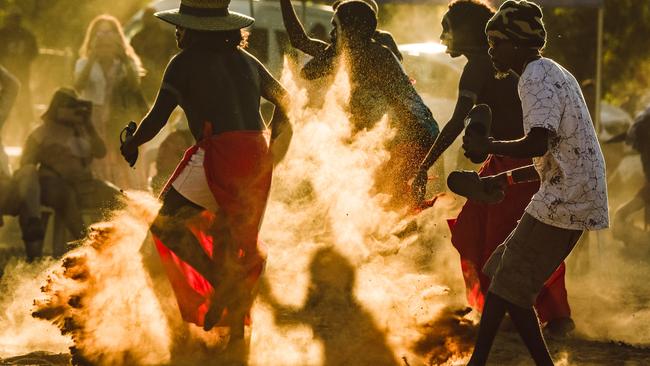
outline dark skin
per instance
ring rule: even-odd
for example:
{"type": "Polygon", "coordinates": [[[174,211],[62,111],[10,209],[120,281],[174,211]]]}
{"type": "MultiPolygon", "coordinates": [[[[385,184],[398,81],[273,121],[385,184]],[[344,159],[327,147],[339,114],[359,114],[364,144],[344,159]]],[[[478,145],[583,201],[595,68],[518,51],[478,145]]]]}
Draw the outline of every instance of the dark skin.
{"type": "Polygon", "coordinates": [[[329,44],[320,40],[309,37],[305,31],[291,3],[291,0],[280,0],[281,11],[285,27],[287,30],[292,47],[296,48],[313,57],[320,55],[329,45],[329,44]]]}
{"type": "MultiPolygon", "coordinates": [[[[549,131],[542,128],[534,128],[521,139],[502,141],[491,138],[469,133],[463,139],[463,147],[467,155],[484,153],[502,155],[517,158],[531,158],[544,156],[548,149],[549,131]]],[[[529,62],[540,58],[539,51],[516,47],[512,42],[494,39],[489,36],[488,41],[490,45],[489,52],[496,71],[505,72],[511,71],[520,76],[529,62]]],[[[533,165],[511,170],[515,183],[539,179],[533,165]]],[[[482,178],[486,181],[495,181],[506,185],[508,171],[494,176],[482,178]]]]}
{"type": "MultiPolygon", "coordinates": [[[[241,269],[235,265],[226,265],[223,261],[233,264],[238,262],[236,258],[227,254],[215,255],[214,259],[206,255],[195,237],[187,228],[187,224],[199,219],[204,208],[192,203],[171,187],[163,199],[163,205],[151,229],[154,234],[160,238],[162,242],[171,244],[169,249],[199,272],[215,288],[213,298],[221,301],[214,301],[205,317],[204,330],[209,330],[218,322],[225,307],[229,308],[227,323],[231,325],[231,339],[244,339],[244,320],[251,297],[244,294],[238,295],[240,279],[243,275],[241,269]]],[[[259,76],[259,89],[242,86],[236,91],[243,93],[252,93],[251,98],[263,97],[277,106],[270,124],[271,130],[271,140],[270,147],[274,162],[277,164],[286,154],[292,134],[292,130],[287,115],[289,104],[288,92],[268,72],[258,61],[254,60],[259,76]]],[[[173,110],[178,104],[177,94],[163,87],[159,93],[152,109],[142,121],[135,134],[122,145],[121,152],[127,158],[137,154],[138,147],[154,138],[164,126],[173,110]]],[[[190,130],[197,141],[203,140],[203,121],[188,119],[190,130]]],[[[191,42],[185,29],[177,26],[176,35],[178,47],[184,50],[191,42]]],[[[215,227],[216,236],[223,238],[225,243],[231,243],[229,227],[215,227]]],[[[242,130],[259,128],[256,121],[244,120],[242,126],[229,126],[225,129],[242,130]]],[[[241,50],[235,51],[244,53],[244,57],[252,57],[241,50]]],[[[225,215],[218,209],[217,217],[225,215]]],[[[232,108],[246,108],[246,106],[232,106],[232,108]]],[[[233,253],[237,249],[228,244],[228,248],[232,248],[233,253]]],[[[216,88],[215,93],[222,92],[216,88]]]]}
{"type": "MultiPolygon", "coordinates": [[[[463,93],[459,93],[457,101],[452,117],[441,131],[435,142],[422,162],[412,185],[413,193],[417,201],[421,202],[424,198],[426,193],[427,173],[430,168],[461,134],[464,129],[464,121],[470,111],[475,105],[475,100],[463,93]]],[[[519,147],[514,149],[502,148],[496,148],[495,152],[488,152],[519,158],[525,158],[544,155],[545,150],[538,155],[546,147],[546,137],[543,131],[533,131],[522,139],[506,142],[510,143],[519,142],[519,147]]],[[[443,31],[440,37],[442,43],[447,46],[447,52],[452,58],[465,56],[470,62],[485,55],[485,51],[478,49],[467,50],[456,47],[454,40],[460,36],[458,34],[454,35],[454,29],[447,13],[442,20],[443,31]]],[[[490,132],[492,136],[490,141],[502,143],[506,141],[497,141],[521,135],[521,126],[503,121],[494,121],[490,132]]],[[[537,174],[521,174],[522,181],[537,180],[537,174]]],[[[472,151],[484,152],[481,147],[472,151]]],[[[456,27],[457,31],[462,32],[462,27],[456,27]]],[[[521,173],[517,173],[518,178],[521,173]]]]}
{"type": "MultiPolygon", "coordinates": [[[[524,308],[511,303],[493,293],[488,292],[479,328],[478,336],[474,350],[468,366],[478,366],[486,364],[491,347],[503,318],[507,312],[510,316],[518,332],[529,351],[537,366],[550,366],[554,364],[546,346],[535,311],[533,307],[524,308]]],[[[470,134],[465,136],[463,147],[467,153],[477,153],[484,152],[523,158],[529,158],[542,156],[547,152],[549,132],[541,128],[534,128],[527,135],[520,139],[508,141],[497,141],[493,139],[470,134]]],[[[518,47],[512,42],[489,37],[490,48],[489,52],[496,70],[500,72],[512,71],[521,75],[528,63],[539,58],[539,51],[518,47]]],[[[515,182],[519,182],[538,178],[537,173],[532,165],[510,171],[515,182]]],[[[507,172],[481,179],[489,186],[505,186],[507,182],[507,172]]]]}
{"type": "MultiPolygon", "coordinates": [[[[288,146],[288,141],[291,137],[292,133],[287,114],[288,106],[288,92],[264,69],[260,69],[261,96],[275,105],[276,107],[271,123],[271,130],[272,134],[271,149],[274,153],[275,163],[279,162],[287,152],[288,146]]],[[[169,116],[177,105],[176,96],[163,88],[159,94],[149,114],[143,119],[134,136],[122,145],[121,149],[123,156],[131,156],[137,153],[138,147],[154,138],[165,125],[169,116]]],[[[177,44],[181,49],[186,47],[184,36],[185,29],[177,26],[176,33],[177,44]]],[[[193,126],[191,120],[189,128],[197,141],[202,139],[202,126],[193,126]]]]}

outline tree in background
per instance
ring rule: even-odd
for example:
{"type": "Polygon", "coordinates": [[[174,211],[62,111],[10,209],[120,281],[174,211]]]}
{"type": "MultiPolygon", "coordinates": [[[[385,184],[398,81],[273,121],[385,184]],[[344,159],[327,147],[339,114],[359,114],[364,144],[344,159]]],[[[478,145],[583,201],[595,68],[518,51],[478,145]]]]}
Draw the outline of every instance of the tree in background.
{"type": "MultiPolygon", "coordinates": [[[[626,0],[605,0],[603,67],[603,97],[610,103],[620,106],[633,115],[650,101],[650,28],[650,1],[626,0]]],[[[549,35],[548,54],[562,64],[571,65],[571,71],[581,81],[593,77],[588,75],[595,75],[595,57],[597,17],[597,10],[587,8],[559,8],[553,10],[545,16],[549,35]]]]}

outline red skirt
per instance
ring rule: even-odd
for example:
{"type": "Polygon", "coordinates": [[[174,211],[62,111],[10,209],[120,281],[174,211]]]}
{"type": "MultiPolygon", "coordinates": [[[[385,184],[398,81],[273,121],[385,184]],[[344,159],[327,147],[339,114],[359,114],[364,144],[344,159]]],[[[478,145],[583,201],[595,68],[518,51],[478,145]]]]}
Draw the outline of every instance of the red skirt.
{"type": "MultiPolygon", "coordinates": [[[[502,243],[512,231],[523,214],[532,197],[539,189],[539,182],[528,182],[506,187],[505,198],[501,203],[489,205],[467,200],[456,220],[449,220],[452,243],[459,253],[461,258],[461,266],[467,290],[468,301],[471,306],[482,311],[486,294],[491,280],[482,273],[482,268],[496,247],[502,243]]],[[[536,308],[540,319],[544,322],[551,320],[570,316],[570,312],[565,285],[565,264],[563,263],[547,281],[544,288],[537,297],[536,308]]],[[[532,164],[529,159],[513,159],[505,157],[491,155],[483,165],[479,173],[480,176],[488,176],[532,164]]]]}
{"type": "MultiPolygon", "coordinates": [[[[241,286],[252,293],[264,268],[266,256],[264,247],[258,236],[270,189],[273,166],[273,162],[267,136],[263,131],[235,131],[212,135],[210,125],[206,123],[205,139],[189,149],[166,185],[165,192],[187,164],[189,160],[199,147],[205,151],[204,167],[209,187],[221,211],[219,217],[210,211],[203,211],[201,220],[193,220],[187,227],[195,236],[208,256],[217,255],[224,252],[218,246],[223,245],[219,238],[214,237],[212,228],[225,225],[230,230],[231,242],[235,244],[236,255],[246,275],[241,286]],[[217,223],[216,219],[226,221],[217,223]]],[[[186,321],[203,327],[205,315],[209,308],[214,290],[210,283],[190,265],[180,259],[158,238],[154,237],[158,252],[175,294],[182,317],[186,321]]]]}

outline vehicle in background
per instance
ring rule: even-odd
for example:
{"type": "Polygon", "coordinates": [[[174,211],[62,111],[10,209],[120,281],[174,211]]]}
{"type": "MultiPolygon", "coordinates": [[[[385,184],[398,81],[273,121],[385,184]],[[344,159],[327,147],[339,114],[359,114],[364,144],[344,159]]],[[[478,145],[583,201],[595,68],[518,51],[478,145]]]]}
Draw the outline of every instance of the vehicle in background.
{"type": "MultiPolygon", "coordinates": [[[[292,49],[284,26],[279,2],[273,1],[231,0],[229,10],[255,17],[255,22],[249,30],[248,46],[247,50],[259,59],[271,71],[274,76],[279,77],[282,70],[285,54],[296,55],[292,49]]],[[[310,36],[321,39],[327,39],[333,14],[331,7],[323,5],[307,4],[294,0],[294,7],[304,26],[310,36]]],[[[135,14],[125,27],[126,36],[130,39],[142,27],[143,9],[135,14]]],[[[179,0],[158,0],[147,5],[158,11],[170,10],[178,7],[179,0]]],[[[174,30],[173,26],[169,25],[170,32],[174,30]]]]}

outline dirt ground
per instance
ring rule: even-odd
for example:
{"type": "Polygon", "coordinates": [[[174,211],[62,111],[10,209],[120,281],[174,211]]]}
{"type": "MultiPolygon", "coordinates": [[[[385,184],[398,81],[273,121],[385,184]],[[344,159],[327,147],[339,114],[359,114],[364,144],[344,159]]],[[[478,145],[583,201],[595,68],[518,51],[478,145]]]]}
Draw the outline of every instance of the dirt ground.
{"type": "MultiPolygon", "coordinates": [[[[582,366],[643,366],[650,365],[650,348],[637,348],[622,344],[597,342],[576,338],[559,340],[549,340],[549,345],[558,366],[567,366],[571,365],[582,366]]],[[[517,334],[513,332],[502,332],[494,345],[489,363],[490,366],[500,366],[504,365],[521,366],[535,365],[530,361],[527,351],[519,339],[517,334]]],[[[29,354],[0,360],[0,365],[60,365],[69,365],[69,355],[63,354],[50,354],[42,352],[35,352],[29,354]]]]}

